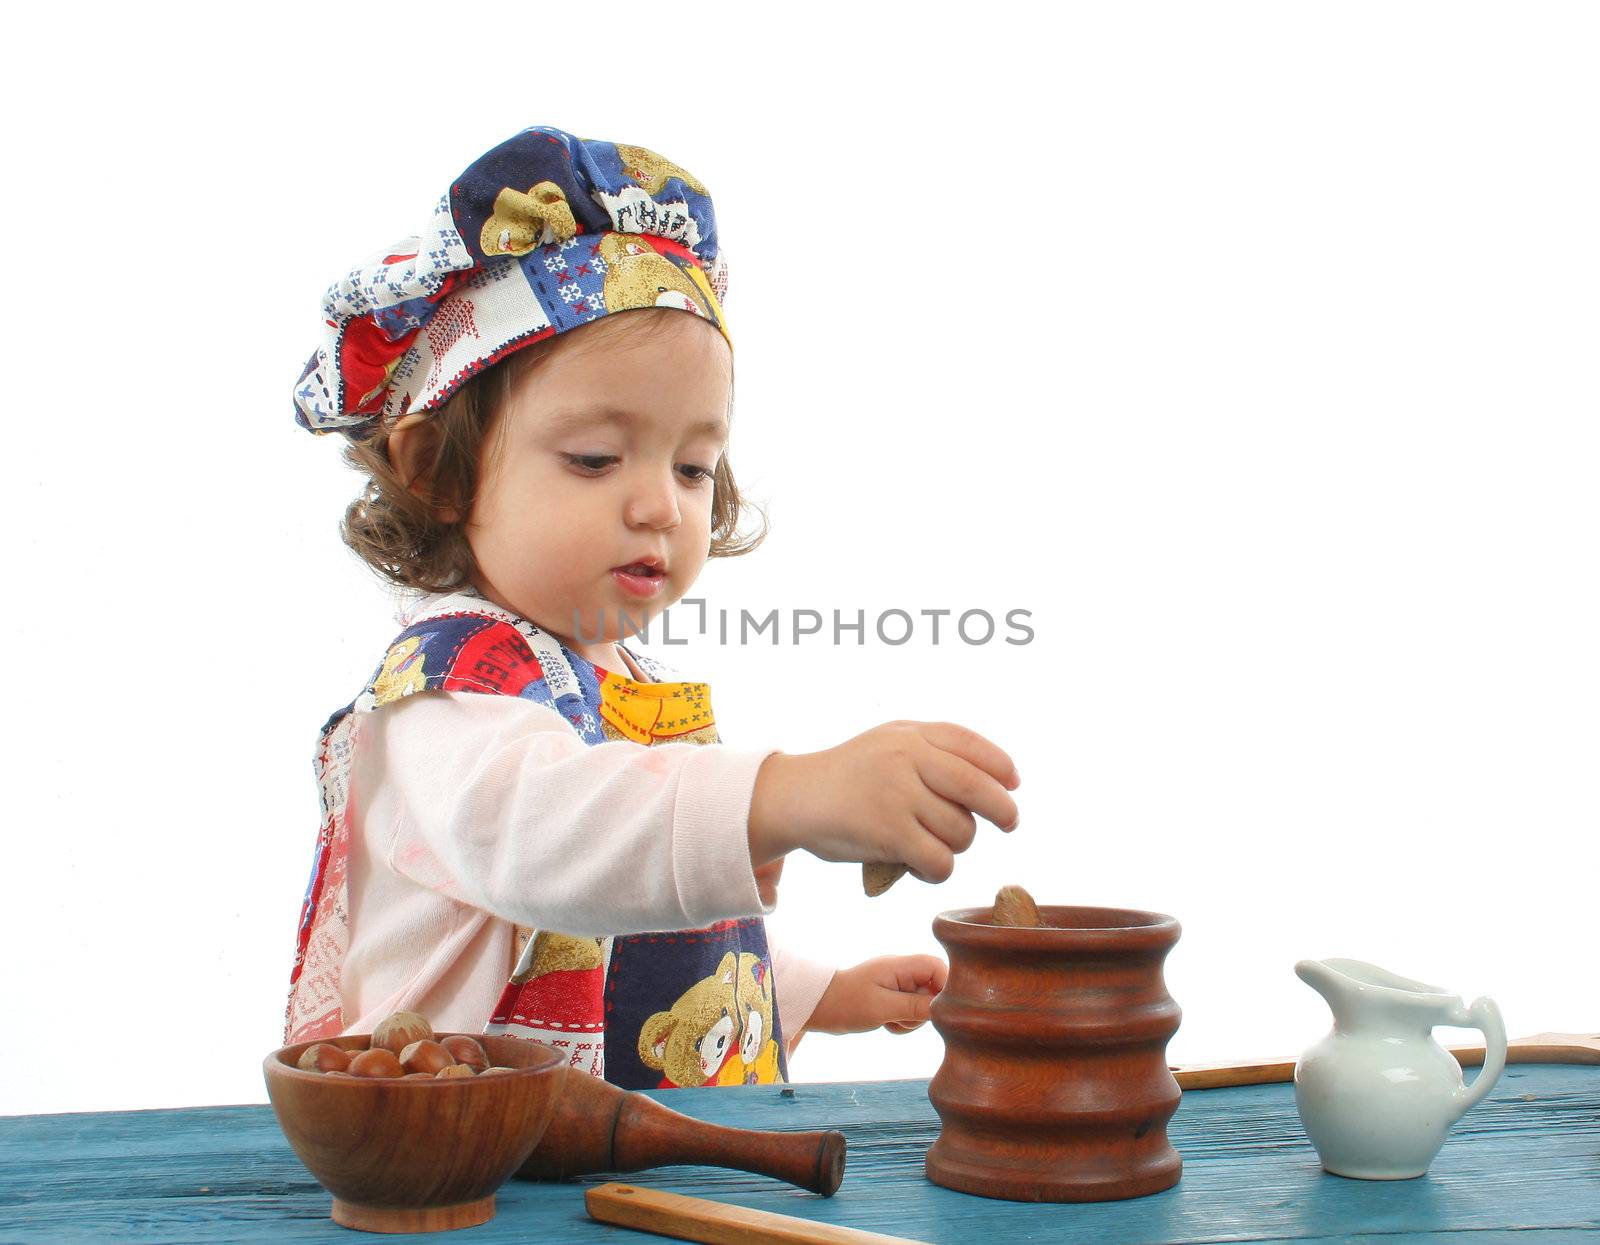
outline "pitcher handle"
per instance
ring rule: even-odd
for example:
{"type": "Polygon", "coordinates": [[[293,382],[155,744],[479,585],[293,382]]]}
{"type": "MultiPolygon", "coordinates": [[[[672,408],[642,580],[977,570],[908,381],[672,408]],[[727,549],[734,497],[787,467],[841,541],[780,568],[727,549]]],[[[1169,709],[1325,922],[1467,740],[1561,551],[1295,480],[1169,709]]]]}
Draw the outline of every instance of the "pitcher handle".
{"type": "Polygon", "coordinates": [[[1506,1033],[1500,1011],[1494,1001],[1487,997],[1479,997],[1459,1018],[1460,1026],[1478,1028],[1485,1036],[1485,1052],[1483,1064],[1471,1085],[1464,1087],[1457,1097],[1458,1117],[1479,1103],[1492,1089],[1505,1068],[1507,1049],[1506,1033]]]}

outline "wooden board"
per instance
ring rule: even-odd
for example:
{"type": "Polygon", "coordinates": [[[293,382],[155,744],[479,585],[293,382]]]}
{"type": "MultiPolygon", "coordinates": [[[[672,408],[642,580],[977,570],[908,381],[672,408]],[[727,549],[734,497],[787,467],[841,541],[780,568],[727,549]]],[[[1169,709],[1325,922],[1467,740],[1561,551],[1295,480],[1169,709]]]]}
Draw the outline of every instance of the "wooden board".
{"type": "Polygon", "coordinates": [[[904,1239],[711,1200],[623,1183],[608,1183],[586,1189],[585,1204],[590,1216],[598,1221],[636,1229],[642,1232],[710,1245],[916,1245],[904,1239]]]}
{"type": "MultiPolygon", "coordinates": [[[[676,1109],[717,1123],[768,1128],[842,1128],[849,1142],[844,1186],[827,1200],[758,1176],[707,1168],[673,1168],[627,1175],[627,1183],[940,1245],[1037,1241],[1113,1243],[1262,1240],[1333,1241],[1364,1233],[1387,1244],[1472,1232],[1475,1243],[1516,1228],[1519,1243],[1567,1240],[1579,1245],[1600,1230],[1600,1068],[1524,1064],[1509,1068],[1487,1101],[1461,1121],[1427,1178],[1395,1183],[1352,1181],[1323,1174],[1298,1121],[1289,1084],[1249,1086],[1186,1094],[1169,1132],[1186,1162],[1181,1184],[1165,1193],[1129,1202],[1076,1205],[1016,1204],[969,1196],[929,1185],[922,1173],[923,1155],[939,1129],[922,1080],[794,1086],[792,1098],[770,1086],[654,1092],[676,1109]]],[[[0,1118],[0,1242],[134,1243],[360,1241],[328,1218],[330,1201],[289,1149],[266,1106],[0,1118]]],[[[466,1233],[400,1238],[485,1243],[647,1243],[656,1238],[595,1223],[584,1213],[584,1186],[513,1183],[499,1191],[497,1218],[466,1233]]]]}
{"type": "MultiPolygon", "coordinates": [[[[1178,1065],[1171,1069],[1183,1090],[1216,1088],[1292,1081],[1297,1060],[1281,1058],[1211,1064],[1178,1065]]],[[[1507,1044],[1508,1064],[1542,1063],[1600,1065],[1600,1034],[1576,1034],[1551,1032],[1513,1040],[1507,1044]]],[[[1482,1066],[1485,1052],[1483,1046],[1453,1046],[1448,1048],[1464,1069],[1482,1066]]]]}

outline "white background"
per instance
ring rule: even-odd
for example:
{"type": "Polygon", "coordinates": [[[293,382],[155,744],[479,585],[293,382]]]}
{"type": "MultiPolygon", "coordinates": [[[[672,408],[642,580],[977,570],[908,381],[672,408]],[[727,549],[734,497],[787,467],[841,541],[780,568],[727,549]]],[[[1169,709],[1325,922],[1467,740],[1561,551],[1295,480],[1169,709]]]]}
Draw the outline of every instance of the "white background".
{"type": "MultiPolygon", "coordinates": [[[[1031,609],[1033,644],[798,645],[654,649],[710,682],[727,742],[820,749],[889,718],[954,719],[992,736],[1020,763],[1022,826],[1010,839],[988,829],[942,888],[909,881],[868,902],[854,868],[792,858],[774,932],[819,959],[932,950],[931,918],[1022,881],[1043,901],[1156,908],[1184,922],[1167,980],[1185,1015],[1170,1054],[1187,1061],[1297,1052],[1326,1029],[1327,1009],[1290,971],[1296,958],[1348,954],[1500,1003],[1514,1034],[1600,1025],[1594,959],[1600,603],[1596,572],[1600,186],[1595,157],[1600,19],[1587,4],[1117,4],[1061,8],[996,3],[946,14],[870,6],[683,5],[635,16],[397,4],[65,8],[14,20],[7,75],[6,533],[7,859],[0,1113],[265,1101],[259,1059],[278,1042],[293,938],[318,820],[311,761],[317,726],[357,692],[395,628],[391,600],[339,541],[335,527],[358,479],[291,418],[290,389],[315,340],[321,291],[345,268],[423,225],[448,181],[478,153],[531,123],[647,146],[690,168],[712,187],[729,257],[738,388],[731,461],[775,525],[757,555],[709,567],[695,591],[717,609],[1031,609]]],[[[807,1037],[793,1065],[797,1080],[930,1076],[942,1049],[929,1028],[911,1036],[807,1037]]]]}

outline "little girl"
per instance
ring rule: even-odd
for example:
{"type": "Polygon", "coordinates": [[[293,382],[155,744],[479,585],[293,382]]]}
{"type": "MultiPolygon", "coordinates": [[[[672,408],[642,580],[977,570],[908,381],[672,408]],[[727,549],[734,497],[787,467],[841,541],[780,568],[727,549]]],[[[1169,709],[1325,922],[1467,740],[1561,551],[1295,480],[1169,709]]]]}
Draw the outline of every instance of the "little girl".
{"type": "Polygon", "coordinates": [[[710,197],[698,179],[652,152],[535,126],[480,156],[450,185],[425,232],[351,271],[326,293],[324,338],[295,388],[297,422],[315,433],[345,433],[347,460],[370,476],[344,522],[344,540],[388,580],[421,593],[361,694],[324,724],[316,761],[323,815],[291,976],[285,1042],[365,1031],[394,1010],[422,1012],[438,1030],[517,1034],[563,1049],[573,1064],[627,1088],[780,1082],[803,1032],[908,1031],[923,1022],[947,972],[937,956],[888,956],[838,971],[770,947],[764,930],[786,854],[801,847],[828,861],[904,863],[925,880],[942,881],[975,836],[974,813],[1008,830],[1016,824],[1014,764],[992,743],[952,723],[887,723],[827,751],[802,755],[721,745],[706,683],[687,681],[622,640],[687,593],[708,557],[744,554],[761,541],[737,536],[743,505],[725,453],[732,388],[731,340],[720,308],[727,284],[710,197]]]}

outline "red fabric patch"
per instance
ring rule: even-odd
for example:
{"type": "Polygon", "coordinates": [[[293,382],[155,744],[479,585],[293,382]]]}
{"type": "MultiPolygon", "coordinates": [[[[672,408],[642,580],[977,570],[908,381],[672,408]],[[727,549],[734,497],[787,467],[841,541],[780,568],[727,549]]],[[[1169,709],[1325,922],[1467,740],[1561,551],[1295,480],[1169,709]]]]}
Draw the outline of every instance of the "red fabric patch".
{"type": "Polygon", "coordinates": [[[374,414],[382,409],[388,366],[405,353],[419,330],[414,330],[392,342],[375,323],[365,318],[358,318],[350,321],[341,340],[339,366],[346,388],[347,414],[374,414]]]}
{"type": "Polygon", "coordinates": [[[604,1030],[604,1017],[601,1002],[604,967],[589,969],[557,970],[542,975],[520,985],[509,983],[490,1023],[518,1022],[532,1027],[594,1034],[604,1030]]]}
{"type": "Polygon", "coordinates": [[[647,239],[646,244],[658,252],[676,257],[697,267],[703,266],[691,249],[679,242],[653,235],[639,235],[647,239]]]}
{"type": "MultiPolygon", "coordinates": [[[[409,349],[421,327],[391,341],[371,318],[357,317],[350,320],[340,341],[338,367],[346,388],[345,413],[369,415],[381,412],[386,390],[388,368],[409,349]]],[[[446,297],[464,275],[453,271],[443,279],[440,290],[426,301],[435,305],[446,297]]]]}
{"type": "Polygon", "coordinates": [[[442,685],[446,691],[485,690],[516,696],[531,683],[543,677],[542,667],[521,633],[512,624],[500,622],[485,628],[470,638],[452,662],[442,685]]]}

